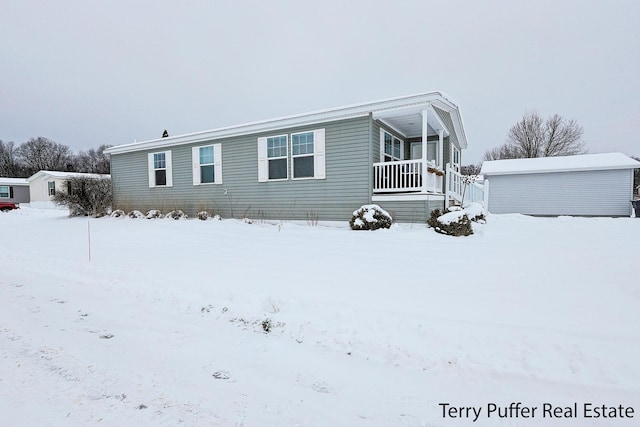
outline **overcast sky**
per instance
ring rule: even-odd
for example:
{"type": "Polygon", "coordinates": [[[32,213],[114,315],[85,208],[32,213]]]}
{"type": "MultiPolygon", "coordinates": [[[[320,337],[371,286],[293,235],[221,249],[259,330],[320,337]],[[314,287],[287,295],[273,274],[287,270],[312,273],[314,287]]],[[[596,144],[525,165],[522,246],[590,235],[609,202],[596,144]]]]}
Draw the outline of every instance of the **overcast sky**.
{"type": "Polygon", "coordinates": [[[555,113],[578,120],[584,129],[584,141],[591,152],[619,151],[629,155],[640,155],[640,0],[432,1],[331,1],[219,1],[70,1],[0,0],[0,139],[18,144],[36,136],[45,136],[76,151],[161,137],[164,128],[174,135],[350,104],[431,91],[443,91],[460,106],[470,148],[463,153],[463,164],[479,162],[485,150],[503,143],[508,129],[527,111],[536,110],[544,117],[555,113]]]}

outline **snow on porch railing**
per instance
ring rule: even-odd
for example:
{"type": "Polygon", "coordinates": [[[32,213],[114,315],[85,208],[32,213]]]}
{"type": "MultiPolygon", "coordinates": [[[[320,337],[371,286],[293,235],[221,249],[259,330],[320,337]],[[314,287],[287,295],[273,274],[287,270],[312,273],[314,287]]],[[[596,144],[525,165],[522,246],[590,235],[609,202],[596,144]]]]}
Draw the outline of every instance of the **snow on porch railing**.
{"type": "Polygon", "coordinates": [[[373,163],[373,189],[374,193],[396,192],[414,192],[418,191],[435,192],[442,192],[442,177],[434,173],[427,172],[426,178],[423,183],[423,164],[421,159],[416,160],[409,160],[373,163]]]}
{"type": "Polygon", "coordinates": [[[465,189],[465,184],[463,179],[463,175],[456,171],[447,162],[446,169],[446,195],[461,203],[463,202],[463,193],[464,195],[464,204],[476,202],[483,203],[484,197],[484,190],[483,186],[474,182],[468,183],[465,189]]]}

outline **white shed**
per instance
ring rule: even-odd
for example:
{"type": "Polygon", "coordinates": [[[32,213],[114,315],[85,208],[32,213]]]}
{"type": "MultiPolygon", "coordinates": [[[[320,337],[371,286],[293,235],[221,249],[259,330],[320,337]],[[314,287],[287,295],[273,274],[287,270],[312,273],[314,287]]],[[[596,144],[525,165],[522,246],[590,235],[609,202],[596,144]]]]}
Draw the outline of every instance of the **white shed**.
{"type": "Polygon", "coordinates": [[[42,207],[54,207],[53,198],[56,192],[66,188],[62,186],[66,180],[73,177],[84,177],[107,178],[111,175],[90,174],[86,173],[69,172],[51,171],[41,170],[27,179],[29,183],[30,201],[31,206],[42,207]]]}
{"type": "Polygon", "coordinates": [[[485,177],[485,205],[490,213],[518,213],[542,216],[572,215],[579,216],[629,216],[631,212],[631,201],[633,197],[633,170],[640,167],[640,162],[620,153],[604,153],[554,157],[484,161],[481,172],[485,177]]]}

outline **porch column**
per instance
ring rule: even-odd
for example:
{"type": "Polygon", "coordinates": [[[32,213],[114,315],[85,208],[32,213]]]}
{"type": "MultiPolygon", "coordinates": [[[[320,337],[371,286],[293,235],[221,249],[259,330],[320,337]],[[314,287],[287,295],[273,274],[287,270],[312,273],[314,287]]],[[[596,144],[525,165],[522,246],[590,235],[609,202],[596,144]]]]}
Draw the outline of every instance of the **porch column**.
{"type": "Polygon", "coordinates": [[[428,116],[430,110],[426,109],[421,111],[422,119],[422,143],[421,158],[422,180],[422,192],[427,193],[427,147],[428,125],[428,116]]]}
{"type": "Polygon", "coordinates": [[[437,132],[439,133],[438,152],[438,166],[440,166],[440,168],[444,168],[443,159],[443,129],[441,129],[437,132]]]}

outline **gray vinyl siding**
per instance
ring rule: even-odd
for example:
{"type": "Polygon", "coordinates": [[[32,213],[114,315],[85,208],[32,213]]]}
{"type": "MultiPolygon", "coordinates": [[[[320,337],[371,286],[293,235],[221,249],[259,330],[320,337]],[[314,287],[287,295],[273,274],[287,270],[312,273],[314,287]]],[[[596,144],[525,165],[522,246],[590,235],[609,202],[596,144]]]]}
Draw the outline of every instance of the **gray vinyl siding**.
{"type": "Polygon", "coordinates": [[[418,223],[425,223],[429,216],[432,210],[439,209],[442,211],[444,208],[444,201],[421,200],[419,201],[394,201],[374,202],[389,213],[395,222],[418,223]]]}
{"type": "Polygon", "coordinates": [[[629,216],[631,212],[630,200],[632,192],[632,170],[612,170],[544,173],[487,176],[489,183],[489,193],[488,210],[492,213],[518,213],[545,216],[567,215],[586,216],[629,216]]]}
{"type": "Polygon", "coordinates": [[[12,188],[13,197],[7,198],[1,198],[0,200],[1,202],[18,203],[30,203],[30,195],[29,186],[27,185],[4,184],[0,184],[0,186],[6,186],[12,188]]]}
{"type": "Polygon", "coordinates": [[[224,217],[289,220],[306,220],[311,219],[348,221],[353,211],[362,205],[370,202],[371,192],[370,163],[370,116],[350,119],[216,140],[194,144],[187,144],[158,149],[111,155],[111,170],[114,192],[114,206],[125,211],[159,209],[164,212],[175,209],[181,209],[191,216],[204,209],[224,217]],[[316,179],[258,182],[258,137],[263,137],[284,134],[289,134],[289,175],[291,166],[290,133],[309,131],[325,128],[325,151],[326,179],[316,179]],[[222,184],[193,185],[192,170],[192,147],[206,145],[221,142],[222,156],[222,184]],[[172,151],[172,164],[173,186],[148,188],[147,154],[168,150],[172,151]]]}

